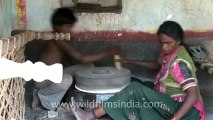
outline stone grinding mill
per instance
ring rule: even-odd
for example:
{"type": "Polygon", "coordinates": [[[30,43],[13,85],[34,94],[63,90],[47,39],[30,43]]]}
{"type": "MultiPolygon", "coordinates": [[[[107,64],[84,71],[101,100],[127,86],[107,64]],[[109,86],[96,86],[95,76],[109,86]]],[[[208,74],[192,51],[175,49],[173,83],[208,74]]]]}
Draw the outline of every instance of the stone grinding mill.
{"type": "Polygon", "coordinates": [[[90,111],[96,107],[104,101],[109,99],[111,97],[116,93],[119,92],[127,86],[131,81],[131,73],[129,69],[119,67],[116,63],[116,67],[107,66],[103,67],[99,67],[87,68],[86,69],[77,71],[75,75],[75,84],[71,94],[74,98],[77,103],[80,104],[79,106],[86,110],[90,111]]]}

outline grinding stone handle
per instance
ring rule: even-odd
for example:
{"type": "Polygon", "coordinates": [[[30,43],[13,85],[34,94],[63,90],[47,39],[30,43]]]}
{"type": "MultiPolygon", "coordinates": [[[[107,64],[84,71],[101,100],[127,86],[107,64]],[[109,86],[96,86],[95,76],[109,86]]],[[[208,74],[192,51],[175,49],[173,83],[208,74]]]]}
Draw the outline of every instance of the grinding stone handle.
{"type": "Polygon", "coordinates": [[[114,62],[115,60],[114,64],[117,69],[120,70],[122,69],[122,64],[121,63],[116,61],[117,60],[121,59],[120,55],[114,55],[114,62]]]}

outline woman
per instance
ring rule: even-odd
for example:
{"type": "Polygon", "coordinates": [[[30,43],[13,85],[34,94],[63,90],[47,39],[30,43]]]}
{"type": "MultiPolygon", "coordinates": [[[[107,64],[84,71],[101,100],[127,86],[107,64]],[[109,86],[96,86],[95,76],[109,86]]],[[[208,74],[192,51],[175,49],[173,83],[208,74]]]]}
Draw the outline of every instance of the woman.
{"type": "MultiPolygon", "coordinates": [[[[119,93],[115,95],[105,102],[99,107],[93,111],[89,112],[85,112],[75,105],[74,104],[72,109],[75,116],[78,120],[91,120],[102,116],[108,114],[112,119],[119,120],[128,120],[126,119],[135,120],[206,120],[201,97],[200,94],[195,73],[196,73],[196,69],[192,60],[190,56],[187,52],[183,45],[184,34],[183,30],[179,24],[173,21],[165,21],[159,28],[157,33],[161,44],[161,64],[160,70],[156,77],[156,81],[153,90],[141,83],[137,82],[133,82],[127,87],[119,93]],[[125,103],[131,102],[134,101],[137,105],[129,107],[128,106],[122,107],[116,104],[125,103]],[[156,103],[161,103],[161,105],[152,106],[156,103]],[[109,103],[113,103],[114,106],[110,106],[109,103]],[[147,105],[151,103],[151,106],[147,105]]],[[[160,66],[156,63],[143,63],[128,61],[122,61],[126,63],[131,63],[145,66],[156,69],[160,66]]]]}

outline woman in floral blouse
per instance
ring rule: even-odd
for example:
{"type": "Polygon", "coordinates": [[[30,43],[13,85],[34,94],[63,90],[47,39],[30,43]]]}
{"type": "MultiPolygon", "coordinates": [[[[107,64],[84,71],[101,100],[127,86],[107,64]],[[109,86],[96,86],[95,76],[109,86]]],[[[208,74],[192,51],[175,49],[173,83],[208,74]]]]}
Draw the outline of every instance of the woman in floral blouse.
{"type": "Polygon", "coordinates": [[[173,21],[165,21],[159,28],[157,33],[159,40],[161,44],[161,60],[160,64],[151,62],[150,63],[146,63],[128,60],[120,60],[120,62],[145,66],[149,68],[157,69],[160,68],[158,73],[153,87],[149,87],[143,83],[137,82],[133,82],[120,92],[112,97],[106,101],[100,106],[94,110],[90,112],[86,112],[79,108],[74,104],[72,109],[75,116],[78,120],[92,120],[107,114],[114,120],[206,120],[206,118],[203,107],[202,99],[200,95],[197,78],[196,77],[196,69],[192,59],[183,45],[184,34],[183,30],[179,24],[173,21]],[[122,104],[126,102],[126,105],[122,104]]]}

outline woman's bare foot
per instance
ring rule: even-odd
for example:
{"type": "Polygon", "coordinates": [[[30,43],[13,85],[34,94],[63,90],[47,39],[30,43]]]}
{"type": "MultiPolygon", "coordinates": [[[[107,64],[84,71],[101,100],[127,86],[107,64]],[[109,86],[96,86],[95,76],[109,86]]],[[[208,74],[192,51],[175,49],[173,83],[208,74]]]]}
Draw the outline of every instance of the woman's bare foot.
{"type": "Polygon", "coordinates": [[[38,89],[34,89],[33,94],[32,107],[32,109],[37,110],[37,109],[41,109],[41,103],[39,99],[38,93],[38,89]]]}
{"type": "Polygon", "coordinates": [[[72,105],[71,108],[73,113],[77,120],[93,120],[94,118],[93,114],[91,113],[93,112],[87,112],[83,110],[79,107],[77,105],[75,102],[73,97],[71,97],[71,101],[72,105]]]}

